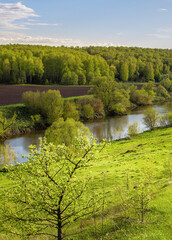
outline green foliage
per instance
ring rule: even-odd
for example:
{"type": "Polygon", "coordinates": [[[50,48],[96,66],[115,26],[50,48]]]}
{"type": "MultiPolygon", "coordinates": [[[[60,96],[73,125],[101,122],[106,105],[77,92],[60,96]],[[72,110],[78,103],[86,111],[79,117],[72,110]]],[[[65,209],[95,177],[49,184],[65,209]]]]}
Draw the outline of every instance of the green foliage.
{"type": "Polygon", "coordinates": [[[155,89],[155,85],[152,81],[148,81],[150,82],[144,84],[143,87],[144,90],[151,96],[152,96],[153,99],[155,96],[154,87],[155,89]]]}
{"type": "Polygon", "coordinates": [[[48,142],[51,142],[57,145],[62,144],[66,144],[64,145],[68,146],[72,144],[75,137],[79,138],[85,135],[87,137],[89,137],[91,135],[88,128],[84,126],[84,124],[80,122],[78,122],[71,118],[67,118],[65,122],[62,117],[56,121],[46,130],[45,135],[47,139],[48,142]]]}
{"type": "Polygon", "coordinates": [[[51,124],[56,120],[62,116],[63,112],[63,104],[64,100],[62,99],[59,91],[53,90],[48,90],[47,92],[43,94],[41,101],[41,114],[45,117],[46,117],[48,125],[49,124],[51,124]]]}
{"type": "MultiPolygon", "coordinates": [[[[52,144],[47,144],[46,139],[41,140],[38,150],[35,146],[30,147],[31,152],[26,163],[18,165],[15,169],[11,172],[12,186],[9,190],[3,192],[3,198],[4,202],[0,209],[2,214],[1,223],[1,228],[3,232],[17,234],[23,239],[38,235],[44,235],[48,237],[52,237],[59,240],[63,239],[66,230],[69,225],[80,219],[91,216],[93,205],[93,199],[90,184],[90,176],[80,176],[79,172],[89,166],[94,160],[96,155],[95,151],[96,147],[96,143],[94,139],[90,139],[83,137],[74,139],[72,146],[68,147],[62,145],[58,147],[52,144]]],[[[96,202],[98,202],[98,197],[96,193],[96,202]]],[[[96,207],[96,203],[94,201],[94,207],[96,207]]]]}
{"type": "Polygon", "coordinates": [[[146,81],[154,81],[154,71],[153,64],[150,62],[148,62],[145,67],[145,75],[146,81]]]}
{"type": "Polygon", "coordinates": [[[3,112],[0,112],[0,138],[6,137],[5,136],[6,134],[10,132],[14,124],[17,117],[16,113],[13,114],[12,118],[8,119],[7,118],[3,112]]]}
{"type": "Polygon", "coordinates": [[[25,106],[29,109],[31,113],[40,113],[41,106],[42,102],[42,97],[44,93],[42,93],[39,91],[34,92],[32,91],[27,91],[23,93],[22,100],[25,106]]]}
{"type": "Polygon", "coordinates": [[[125,82],[128,81],[129,75],[129,71],[127,62],[123,62],[121,65],[120,70],[120,76],[121,80],[125,82]]]}
{"type": "Polygon", "coordinates": [[[160,85],[164,87],[167,91],[170,91],[172,85],[172,81],[168,78],[164,78],[160,83],[160,85]]]}
{"type": "Polygon", "coordinates": [[[128,135],[130,136],[134,136],[138,134],[140,130],[139,125],[137,121],[136,120],[133,124],[129,125],[128,130],[128,135]]]}
{"type": "Polygon", "coordinates": [[[165,101],[165,100],[170,98],[170,96],[167,90],[161,85],[159,85],[156,89],[156,96],[157,100],[164,101],[165,101]]]}
{"type": "Polygon", "coordinates": [[[85,97],[84,98],[80,98],[77,102],[78,108],[80,113],[80,117],[84,119],[93,119],[102,118],[104,115],[104,106],[101,100],[97,98],[93,98],[85,97]]]}
{"type": "Polygon", "coordinates": [[[139,106],[150,105],[152,104],[152,100],[153,100],[152,96],[147,93],[144,89],[140,89],[142,90],[137,90],[133,92],[131,92],[131,98],[130,96],[131,102],[132,102],[139,106]]]}
{"type": "Polygon", "coordinates": [[[17,157],[16,153],[15,152],[11,147],[10,145],[4,145],[0,144],[0,168],[3,168],[8,166],[8,165],[16,163],[17,157]]]}
{"type": "Polygon", "coordinates": [[[89,104],[85,104],[83,107],[82,114],[82,118],[85,119],[93,119],[94,117],[94,111],[93,107],[89,104]]]}
{"type": "Polygon", "coordinates": [[[96,78],[94,82],[95,86],[92,89],[92,93],[94,93],[97,98],[101,99],[102,103],[103,102],[106,112],[110,114],[122,114],[126,113],[128,107],[129,108],[130,106],[129,95],[128,91],[125,90],[122,85],[116,82],[110,78],[109,79],[106,77],[99,77],[101,78],[96,78]]]}
{"type": "Polygon", "coordinates": [[[86,78],[84,74],[82,73],[80,73],[78,77],[78,83],[79,85],[83,85],[86,84],[86,78]]]}
{"type": "Polygon", "coordinates": [[[76,73],[68,71],[69,72],[65,72],[62,77],[61,83],[65,85],[78,85],[78,75],[76,73]]]}
{"type": "Polygon", "coordinates": [[[31,115],[31,118],[33,127],[37,128],[38,129],[43,127],[44,126],[44,122],[40,114],[35,114],[37,115],[31,115]]]}
{"type": "Polygon", "coordinates": [[[79,120],[79,113],[74,102],[66,101],[64,102],[63,117],[65,121],[67,118],[72,118],[77,121],[79,120]]]}
{"type": "Polygon", "coordinates": [[[62,116],[63,112],[63,99],[62,99],[59,91],[53,90],[49,90],[46,92],[35,92],[29,91],[31,92],[25,92],[23,95],[23,102],[28,109],[32,112],[36,113],[37,114],[41,114],[45,119],[46,117],[46,122],[49,124],[51,124],[56,120],[62,116]]]}
{"type": "Polygon", "coordinates": [[[152,130],[153,129],[159,124],[160,120],[159,112],[157,112],[155,108],[151,108],[153,109],[149,109],[145,112],[145,116],[143,117],[143,121],[146,127],[152,130]]]}
{"type": "MultiPolygon", "coordinates": [[[[105,195],[104,224],[102,236],[102,216],[92,211],[91,216],[87,218],[72,223],[66,227],[65,232],[70,234],[81,231],[81,233],[71,237],[75,240],[82,240],[80,239],[92,240],[104,238],[105,239],[126,239],[156,239],[158,235],[159,240],[167,240],[171,238],[171,224],[172,206],[171,202],[172,188],[170,176],[170,166],[168,160],[172,159],[171,158],[172,128],[161,128],[151,132],[149,131],[138,135],[130,141],[128,140],[115,141],[107,143],[104,149],[93,158],[97,161],[91,161],[90,165],[78,172],[77,179],[81,177],[81,180],[89,175],[93,175],[95,180],[90,183],[96,194],[102,191],[102,175],[100,178],[100,172],[107,174],[104,183],[105,195]],[[141,199],[142,186],[144,187],[143,192],[145,199],[149,201],[145,208],[144,223],[141,223],[141,201],[138,200],[141,199]],[[124,200],[122,200],[117,187],[120,191],[124,200]],[[96,227],[96,236],[95,233],[95,225],[96,227]]],[[[0,184],[1,188],[0,209],[2,210],[4,203],[4,193],[19,187],[16,181],[14,184],[8,177],[13,173],[9,171],[9,174],[0,173],[0,184]]],[[[24,207],[16,208],[16,204],[13,209],[11,204],[7,204],[7,212],[0,212],[1,217],[0,222],[1,233],[0,238],[6,240],[16,239],[14,240],[25,239],[22,237],[13,235],[3,234],[2,227],[2,220],[4,220],[4,214],[11,211],[15,213],[18,209],[20,214],[26,215],[24,211],[20,211],[24,207]]],[[[48,191],[50,184],[50,179],[47,186],[45,182],[44,187],[38,188],[38,201],[44,192],[48,191]]],[[[11,218],[11,223],[6,222],[6,231],[15,230],[17,226],[11,218]]],[[[51,237],[36,236],[31,238],[40,240],[43,239],[50,239],[51,237]]],[[[36,172],[34,178],[39,171],[37,168],[37,162],[35,162],[34,173],[36,172]]],[[[33,178],[29,178],[30,173],[27,174],[28,185],[33,178]]],[[[18,223],[18,228],[23,230],[23,224],[18,223]]],[[[57,181],[61,183],[61,175],[57,181]]],[[[39,177],[39,181],[43,181],[43,177],[39,177]]],[[[6,196],[5,203],[10,200],[6,196]]],[[[29,193],[36,194],[36,190],[29,193]]],[[[51,155],[41,154],[45,157],[51,155]]],[[[54,166],[50,169],[55,171],[54,166]]],[[[24,178],[25,170],[23,175],[21,181],[24,178]]],[[[36,186],[35,181],[31,184],[36,186]]],[[[34,155],[39,156],[39,152],[34,155]]],[[[95,200],[97,199],[97,195],[95,195],[95,200]]],[[[54,156],[54,163],[56,158],[54,156]]]]}
{"type": "Polygon", "coordinates": [[[153,90],[153,83],[149,82],[150,83],[146,83],[142,88],[142,89],[138,90],[136,86],[132,85],[130,88],[130,98],[131,102],[139,106],[144,105],[151,105],[155,96],[155,94],[153,90]]]}
{"type": "Polygon", "coordinates": [[[114,79],[116,78],[120,81],[143,82],[152,81],[156,80],[158,82],[162,81],[162,76],[166,76],[171,74],[172,64],[170,60],[172,56],[171,51],[167,49],[148,49],[138,48],[116,47],[90,47],[76,48],[58,47],[38,46],[10,45],[6,46],[0,45],[0,83],[10,84],[8,83],[19,84],[27,83],[42,84],[47,84],[47,78],[49,84],[82,85],[89,84],[93,81],[95,77],[110,76],[114,79]]]}
{"type": "Polygon", "coordinates": [[[169,113],[167,116],[167,118],[168,124],[172,125],[172,113],[169,113]]]}

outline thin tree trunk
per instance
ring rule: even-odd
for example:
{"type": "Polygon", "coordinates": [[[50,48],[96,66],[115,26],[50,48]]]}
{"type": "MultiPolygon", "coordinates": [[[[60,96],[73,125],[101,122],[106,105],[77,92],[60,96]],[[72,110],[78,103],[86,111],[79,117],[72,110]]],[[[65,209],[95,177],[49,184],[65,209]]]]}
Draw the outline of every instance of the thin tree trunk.
{"type": "Polygon", "coordinates": [[[62,228],[61,217],[61,213],[60,208],[59,206],[57,214],[58,220],[58,235],[57,239],[60,240],[62,240],[62,228]]]}

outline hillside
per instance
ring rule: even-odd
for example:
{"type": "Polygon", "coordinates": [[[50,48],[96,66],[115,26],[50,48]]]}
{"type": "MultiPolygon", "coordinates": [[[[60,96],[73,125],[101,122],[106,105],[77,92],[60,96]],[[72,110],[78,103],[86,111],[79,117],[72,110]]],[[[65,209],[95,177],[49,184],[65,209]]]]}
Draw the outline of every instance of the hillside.
{"type": "MultiPolygon", "coordinates": [[[[98,192],[102,192],[102,182],[104,181],[105,208],[104,217],[104,229],[103,231],[104,239],[157,239],[167,240],[171,239],[172,227],[171,229],[172,203],[171,199],[172,193],[171,177],[172,167],[171,153],[172,139],[172,128],[156,129],[151,132],[146,132],[139,135],[131,140],[114,141],[106,144],[105,148],[98,156],[95,162],[92,166],[81,172],[82,176],[89,174],[94,176],[94,185],[98,192]],[[144,193],[145,209],[143,223],[141,216],[141,210],[138,209],[141,199],[141,193],[144,193]],[[148,204],[146,205],[147,200],[148,204]]],[[[94,230],[94,219],[89,219],[89,221],[85,220],[83,224],[84,232],[71,239],[95,239],[94,230]]],[[[1,173],[0,178],[1,190],[10,187],[10,182],[7,177],[7,173],[1,173]]],[[[97,231],[97,239],[101,239],[101,217],[96,216],[97,231]]],[[[2,240],[11,238],[6,238],[1,235],[2,240]]],[[[75,229],[79,225],[75,225],[75,229]]],[[[39,239],[44,239],[40,237],[39,239]]]]}

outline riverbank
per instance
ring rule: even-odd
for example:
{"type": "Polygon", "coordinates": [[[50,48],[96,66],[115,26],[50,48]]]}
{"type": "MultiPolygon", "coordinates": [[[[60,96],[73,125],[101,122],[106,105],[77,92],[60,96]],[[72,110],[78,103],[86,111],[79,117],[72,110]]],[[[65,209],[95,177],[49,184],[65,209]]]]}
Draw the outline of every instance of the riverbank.
{"type": "MultiPolygon", "coordinates": [[[[172,172],[171,165],[172,128],[163,128],[145,132],[133,138],[129,141],[124,140],[118,141],[114,141],[107,143],[104,149],[97,157],[91,166],[80,172],[83,177],[87,175],[94,177],[94,185],[97,192],[103,192],[102,184],[103,175],[105,176],[104,185],[105,202],[104,219],[104,228],[103,232],[104,240],[123,239],[154,239],[157,235],[159,240],[167,240],[171,239],[172,229],[171,223],[172,211],[171,197],[172,193],[172,183],[170,173],[172,172]],[[144,191],[145,199],[148,200],[143,224],[140,220],[140,214],[135,213],[134,205],[132,205],[132,197],[134,197],[134,203],[137,208],[139,201],[140,187],[141,183],[144,187],[144,191]]],[[[95,236],[94,221],[96,221],[97,231],[96,229],[97,239],[102,239],[101,226],[101,218],[98,214],[95,220],[93,216],[82,221],[82,228],[83,232],[72,239],[77,240],[83,239],[87,240],[94,240],[95,236]]],[[[1,190],[7,190],[11,185],[10,174],[0,173],[0,184],[1,190]]],[[[80,230],[80,223],[76,223],[69,228],[68,231],[80,230]]],[[[9,240],[11,236],[0,235],[1,240],[9,240]]],[[[36,239],[42,239],[40,236],[36,239]]]]}
{"type": "Polygon", "coordinates": [[[0,108],[0,112],[4,112],[3,113],[7,119],[11,119],[16,112],[17,117],[10,131],[7,131],[7,132],[2,139],[3,140],[4,138],[4,140],[13,136],[23,135],[23,134],[35,131],[36,130],[33,126],[31,115],[28,110],[24,105],[25,104],[16,104],[12,105],[2,106],[0,108]]]}

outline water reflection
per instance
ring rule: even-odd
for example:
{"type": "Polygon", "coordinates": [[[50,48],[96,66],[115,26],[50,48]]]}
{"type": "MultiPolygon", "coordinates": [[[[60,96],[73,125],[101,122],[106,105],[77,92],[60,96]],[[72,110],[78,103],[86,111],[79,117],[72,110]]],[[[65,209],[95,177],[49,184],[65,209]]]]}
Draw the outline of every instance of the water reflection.
{"type": "Polygon", "coordinates": [[[5,141],[5,145],[11,144],[10,145],[15,151],[18,157],[18,159],[17,161],[21,163],[26,161],[25,160],[22,156],[23,155],[27,155],[29,153],[28,146],[33,145],[38,145],[39,143],[39,138],[43,136],[44,132],[42,131],[38,133],[36,133],[26,134],[26,135],[9,139],[5,141]]]}
{"type": "Polygon", "coordinates": [[[99,143],[103,138],[105,138],[109,141],[115,140],[121,138],[127,137],[128,135],[128,127],[136,121],[138,122],[139,126],[140,132],[147,130],[143,122],[144,113],[149,109],[153,108],[154,107],[162,115],[164,114],[172,111],[172,103],[167,103],[165,104],[158,105],[152,106],[140,107],[132,111],[127,115],[125,116],[121,116],[109,117],[103,120],[97,121],[89,122],[85,124],[90,130],[93,134],[93,136],[97,138],[99,143]],[[122,129],[121,131],[120,133],[120,129],[122,129]]]}
{"type": "MultiPolygon", "coordinates": [[[[104,138],[105,138],[109,141],[111,141],[120,138],[126,137],[128,134],[128,126],[132,124],[136,121],[139,123],[140,132],[142,132],[146,130],[146,128],[144,124],[142,119],[143,119],[145,111],[150,108],[155,107],[158,112],[159,110],[160,114],[164,114],[172,111],[172,103],[166,103],[164,104],[146,107],[140,107],[131,112],[127,115],[125,116],[121,116],[109,117],[102,120],[99,120],[85,123],[85,124],[90,130],[93,134],[93,136],[97,138],[99,142],[100,141],[104,138]]],[[[32,144],[37,145],[38,145],[39,141],[38,138],[43,136],[44,132],[42,131],[43,132],[29,134],[11,139],[5,141],[5,144],[10,144],[16,152],[18,156],[19,162],[23,162],[26,160],[22,158],[22,155],[26,155],[29,153],[28,148],[28,146],[32,144]]]]}

